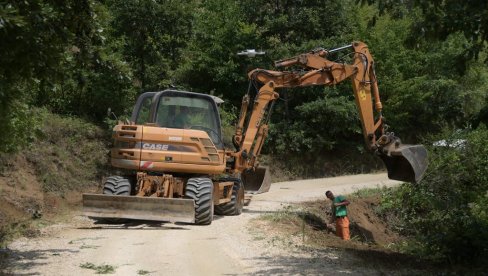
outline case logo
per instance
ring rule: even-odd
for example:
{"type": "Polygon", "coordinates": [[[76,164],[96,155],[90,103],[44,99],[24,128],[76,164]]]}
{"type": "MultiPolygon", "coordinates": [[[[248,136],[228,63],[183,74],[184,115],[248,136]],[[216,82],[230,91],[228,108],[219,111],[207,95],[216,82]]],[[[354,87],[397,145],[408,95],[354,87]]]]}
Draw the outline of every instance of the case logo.
{"type": "Polygon", "coordinates": [[[143,143],[142,148],[146,150],[152,150],[167,151],[169,149],[169,145],[165,144],[159,144],[147,143],[143,143]]]}

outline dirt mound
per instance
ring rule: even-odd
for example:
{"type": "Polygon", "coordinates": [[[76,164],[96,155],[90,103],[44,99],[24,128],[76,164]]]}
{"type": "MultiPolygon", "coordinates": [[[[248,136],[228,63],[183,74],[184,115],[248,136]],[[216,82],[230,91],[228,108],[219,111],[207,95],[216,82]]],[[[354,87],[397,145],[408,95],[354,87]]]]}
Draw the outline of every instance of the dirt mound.
{"type": "Polygon", "coordinates": [[[348,214],[350,221],[350,226],[352,241],[345,242],[335,235],[335,230],[334,225],[330,223],[331,206],[330,202],[324,198],[324,200],[305,202],[292,206],[291,205],[278,212],[269,214],[262,217],[260,222],[256,222],[259,228],[265,228],[267,232],[273,232],[277,234],[282,232],[288,235],[305,236],[308,244],[320,247],[330,247],[350,249],[370,249],[373,247],[381,250],[390,245],[401,241],[402,237],[390,229],[387,222],[377,215],[375,210],[379,205],[380,200],[379,196],[369,196],[364,198],[353,197],[347,198],[351,203],[348,207],[348,214]],[[268,225],[271,220],[272,224],[268,225]]]}
{"type": "Polygon", "coordinates": [[[81,202],[81,193],[78,191],[70,191],[60,194],[45,192],[40,179],[33,164],[27,160],[26,156],[20,153],[7,157],[2,155],[0,175],[0,246],[10,238],[20,235],[32,237],[37,235],[38,230],[35,224],[35,220],[40,224],[49,224],[60,213],[80,204],[81,202]]]}
{"type": "Polygon", "coordinates": [[[401,238],[398,234],[390,230],[386,222],[376,214],[375,210],[379,205],[380,200],[379,196],[372,196],[374,197],[360,198],[354,198],[350,200],[351,203],[348,207],[349,218],[351,223],[350,228],[353,235],[358,235],[360,239],[365,242],[373,242],[380,245],[386,246],[392,243],[398,242],[401,238]]]}
{"type": "Polygon", "coordinates": [[[14,220],[22,220],[28,218],[36,212],[41,212],[41,206],[43,205],[44,195],[42,192],[40,183],[37,180],[34,169],[32,167],[25,159],[22,155],[14,155],[11,159],[3,160],[4,165],[0,175],[0,227],[14,220]]]}

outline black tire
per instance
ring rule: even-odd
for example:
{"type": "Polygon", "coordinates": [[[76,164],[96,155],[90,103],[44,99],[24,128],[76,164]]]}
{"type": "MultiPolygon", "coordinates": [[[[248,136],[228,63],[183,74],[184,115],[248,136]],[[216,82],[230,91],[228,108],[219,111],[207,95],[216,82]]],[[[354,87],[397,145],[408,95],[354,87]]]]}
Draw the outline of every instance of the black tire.
{"type": "Polygon", "coordinates": [[[130,195],[132,188],[130,179],[125,177],[119,176],[111,176],[109,177],[108,177],[104,184],[103,193],[103,194],[112,195],[130,195]]]}
{"type": "MultiPolygon", "coordinates": [[[[127,196],[131,194],[132,187],[130,178],[119,176],[111,176],[106,179],[103,189],[103,194],[108,195],[116,195],[127,196]]],[[[107,224],[116,223],[123,223],[128,221],[128,219],[120,218],[94,218],[97,222],[102,223],[109,223],[107,224]]]]}
{"type": "Polygon", "coordinates": [[[219,181],[233,181],[234,183],[232,193],[231,200],[232,201],[215,206],[215,213],[219,215],[233,216],[240,215],[242,212],[244,204],[244,187],[240,178],[226,178],[226,179],[222,179],[219,181]]]}
{"type": "Polygon", "coordinates": [[[195,199],[195,224],[204,225],[208,225],[212,223],[214,210],[213,199],[213,183],[210,179],[206,178],[190,178],[186,184],[185,195],[188,198],[195,199]]]}

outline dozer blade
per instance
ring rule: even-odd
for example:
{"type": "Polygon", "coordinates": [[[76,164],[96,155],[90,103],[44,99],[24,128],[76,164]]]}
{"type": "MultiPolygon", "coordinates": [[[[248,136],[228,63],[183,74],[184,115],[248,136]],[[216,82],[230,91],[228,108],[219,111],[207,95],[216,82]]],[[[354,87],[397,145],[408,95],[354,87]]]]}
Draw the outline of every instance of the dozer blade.
{"type": "Polygon", "coordinates": [[[193,199],[180,199],[152,197],[122,196],[118,196],[98,194],[83,194],[83,214],[89,217],[100,218],[121,218],[143,220],[166,221],[173,221],[195,223],[195,207],[193,199]]]}
{"type": "Polygon", "coordinates": [[[428,163],[427,156],[427,151],[423,145],[400,145],[390,148],[387,153],[381,153],[380,156],[388,169],[388,176],[390,179],[415,183],[420,181],[426,171],[428,163]]]}
{"type": "Polygon", "coordinates": [[[241,179],[243,183],[246,192],[256,194],[268,192],[270,188],[271,183],[271,179],[268,170],[268,168],[263,166],[255,169],[253,172],[253,170],[245,171],[241,173],[241,179]]]}

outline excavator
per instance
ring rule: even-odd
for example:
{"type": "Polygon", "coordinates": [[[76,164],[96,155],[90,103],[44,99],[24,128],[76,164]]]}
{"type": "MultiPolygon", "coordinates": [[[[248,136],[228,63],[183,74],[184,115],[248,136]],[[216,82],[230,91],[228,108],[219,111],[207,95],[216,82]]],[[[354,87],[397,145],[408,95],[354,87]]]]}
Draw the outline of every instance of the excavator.
{"type": "Polygon", "coordinates": [[[207,225],[212,222],[214,213],[220,215],[240,215],[243,209],[246,193],[261,193],[269,191],[271,183],[267,169],[259,164],[259,156],[268,133],[271,114],[281,89],[312,86],[331,86],[350,79],[361,122],[366,147],[384,162],[390,179],[414,183],[420,181],[427,168],[427,150],[421,145],[405,145],[392,132],[388,132],[382,112],[382,108],[374,66],[374,61],[365,42],[354,42],[349,45],[329,50],[322,48],[275,62],[276,70],[255,69],[247,73],[250,81],[248,92],[243,96],[240,113],[232,140],[235,149],[224,148],[218,105],[223,102],[220,98],[209,95],[175,90],[166,90],[158,92],[147,92],[140,95],[134,107],[130,121],[120,122],[113,129],[114,146],[111,150],[111,165],[122,170],[126,173],[108,177],[103,185],[103,194],[83,194],[83,210],[85,215],[97,219],[130,219],[183,222],[207,225]],[[351,63],[341,63],[329,60],[329,55],[344,51],[351,56],[351,63]]]}

